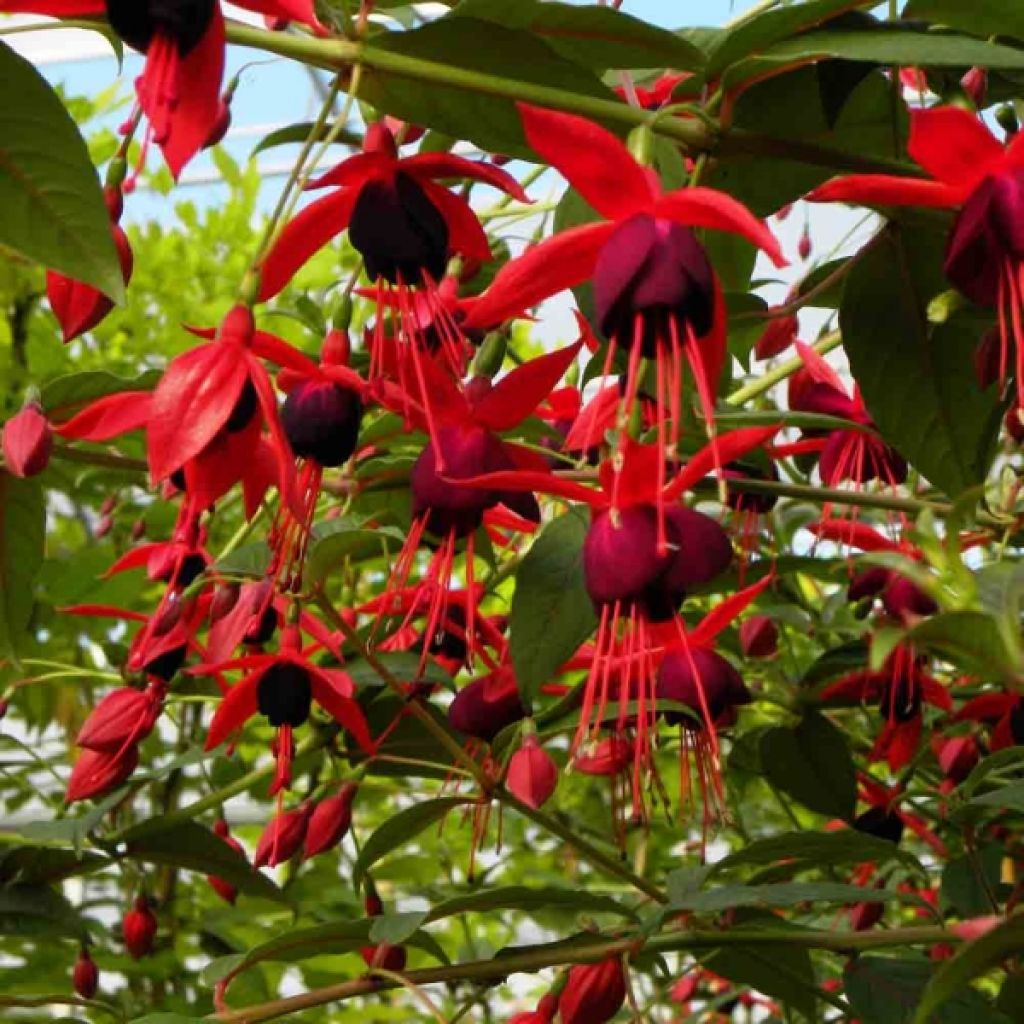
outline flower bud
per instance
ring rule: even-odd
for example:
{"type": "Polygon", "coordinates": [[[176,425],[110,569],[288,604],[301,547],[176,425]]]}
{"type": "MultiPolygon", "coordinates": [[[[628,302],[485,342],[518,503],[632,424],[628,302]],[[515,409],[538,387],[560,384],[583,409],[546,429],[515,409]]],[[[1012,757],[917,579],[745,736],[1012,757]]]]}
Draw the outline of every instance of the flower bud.
{"type": "Polygon", "coordinates": [[[69,779],[65,797],[67,804],[100,796],[120,785],[128,779],[138,765],[138,750],[134,744],[126,748],[114,752],[84,749],[76,761],[69,779]]]}
{"type": "Polygon", "coordinates": [[[135,899],[133,909],[124,915],[122,926],[124,942],[128,952],[133,959],[141,959],[152,951],[157,928],[157,921],[145,897],[140,896],[135,899]]]}
{"type": "Polygon", "coordinates": [[[535,1010],[519,1013],[509,1020],[509,1024],[551,1024],[558,1010],[558,997],[550,993],[542,997],[535,1010]]]}
{"type": "Polygon", "coordinates": [[[961,86],[976,108],[981,109],[986,105],[986,101],[988,89],[988,72],[983,68],[974,65],[961,78],[961,86]]]}
{"type": "Polygon", "coordinates": [[[74,991],[84,999],[92,999],[98,990],[99,972],[87,949],[83,947],[80,951],[73,968],[72,977],[74,991]]]}
{"type": "Polygon", "coordinates": [[[562,1024],[603,1024],[612,1019],[624,1003],[626,994],[624,973],[621,961],[617,957],[597,963],[573,966],[569,971],[565,987],[559,999],[559,1010],[562,1024]]]}
{"type": "Polygon", "coordinates": [[[5,468],[14,476],[26,478],[40,474],[47,466],[53,449],[53,433],[39,403],[31,402],[4,424],[2,434],[2,446],[5,468]]]}
{"type": "Polygon", "coordinates": [[[347,833],[351,824],[352,814],[352,805],[358,789],[358,783],[347,783],[335,794],[320,801],[314,809],[311,815],[305,837],[303,857],[308,859],[335,847],[347,833]]]}
{"type": "MultiPolygon", "coordinates": [[[[369,968],[379,968],[394,972],[403,971],[406,963],[406,951],[404,947],[386,943],[382,943],[374,946],[368,946],[360,948],[360,954],[369,968]]],[[[364,906],[368,917],[379,917],[383,912],[383,906],[375,888],[371,883],[366,896],[364,906]]]]}
{"type": "Polygon", "coordinates": [[[752,658],[770,658],[776,655],[778,647],[778,627],[772,619],[765,615],[754,615],[744,621],[740,626],[739,633],[741,647],[745,656],[752,658]]]}
{"type": "Polygon", "coordinates": [[[811,256],[812,250],[812,242],[809,230],[806,226],[798,242],[798,254],[800,259],[806,261],[811,256]]]}
{"type": "Polygon", "coordinates": [[[312,813],[312,805],[308,802],[293,810],[279,813],[269,822],[259,839],[253,861],[255,867],[269,866],[273,867],[290,859],[301,847],[306,834],[310,817],[312,813]]]}
{"type": "Polygon", "coordinates": [[[958,784],[965,780],[980,760],[980,752],[977,742],[970,736],[952,738],[943,742],[937,754],[939,765],[945,777],[958,784]]]}
{"type": "Polygon", "coordinates": [[[534,733],[529,733],[524,738],[521,746],[511,758],[506,779],[506,788],[521,802],[534,809],[538,809],[544,805],[555,791],[558,780],[558,769],[549,754],[542,749],[534,733]]]}
{"type": "Polygon", "coordinates": [[[114,690],[107,694],[88,716],[76,739],[77,745],[95,750],[115,753],[128,745],[138,744],[147,737],[152,730],[159,715],[162,702],[162,687],[155,687],[142,691],[126,686],[114,690]]]}
{"type": "Polygon", "coordinates": [[[755,345],[754,350],[755,357],[759,360],[765,360],[777,355],[789,347],[796,340],[799,328],[799,323],[796,315],[791,314],[784,316],[776,316],[771,319],[755,345]]]}

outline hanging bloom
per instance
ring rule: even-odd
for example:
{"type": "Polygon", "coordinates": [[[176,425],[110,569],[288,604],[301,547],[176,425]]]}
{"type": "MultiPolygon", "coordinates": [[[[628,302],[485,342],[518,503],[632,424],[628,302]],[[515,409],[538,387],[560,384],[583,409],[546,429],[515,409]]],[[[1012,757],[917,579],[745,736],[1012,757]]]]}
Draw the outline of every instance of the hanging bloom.
{"type": "Polygon", "coordinates": [[[990,747],[993,752],[1016,745],[1024,745],[1024,698],[1015,693],[985,693],[966,702],[955,716],[957,721],[970,721],[983,722],[992,726],[990,741],[990,747]]]}
{"type": "Polygon", "coordinates": [[[151,953],[158,926],[157,920],[150,907],[149,900],[144,896],[139,896],[134,900],[133,908],[123,916],[122,927],[124,942],[128,952],[133,959],[140,959],[151,953]]]}
{"type": "Polygon", "coordinates": [[[917,750],[923,729],[923,705],[928,704],[950,713],[954,708],[947,688],[927,674],[925,661],[908,646],[899,644],[879,672],[863,671],[849,674],[827,686],[821,693],[822,702],[859,700],[876,702],[886,722],[870,754],[872,759],[886,758],[892,771],[897,771],[911,761],[917,750]]]}
{"type": "Polygon", "coordinates": [[[319,801],[315,806],[309,820],[303,847],[303,859],[308,859],[336,847],[348,831],[352,821],[352,805],[359,788],[357,783],[351,782],[343,785],[338,792],[319,801]]]}
{"type": "Polygon", "coordinates": [[[666,481],[665,460],[658,445],[640,445],[627,438],[623,453],[603,462],[598,470],[598,490],[545,472],[526,470],[492,473],[472,480],[472,487],[532,489],[590,505],[591,519],[582,550],[585,587],[599,616],[596,644],[588,656],[589,670],[584,689],[578,728],[570,751],[574,757],[586,742],[597,742],[610,701],[618,702],[617,734],[635,727],[633,788],[636,813],[643,815],[642,778],[652,765],[652,734],[656,721],[656,628],[661,623],[682,632],[677,610],[690,589],[709,583],[730,565],[733,550],[726,534],[714,520],[678,503],[684,492],[702,479],[717,463],[730,461],[773,437],[778,427],[742,429],[725,434],[695,454],[671,481],[666,481]]]}
{"type": "Polygon", "coordinates": [[[38,402],[30,402],[4,424],[0,436],[5,470],[15,476],[26,479],[44,471],[48,465],[53,446],[53,431],[38,402]]]}
{"type": "Polygon", "coordinates": [[[499,669],[462,686],[448,708],[448,720],[453,729],[470,737],[489,743],[505,728],[526,717],[527,710],[522,703],[516,678],[510,665],[504,665],[499,669]]]}
{"type": "Polygon", "coordinates": [[[959,107],[943,106],[910,111],[911,127],[907,153],[932,177],[924,179],[879,175],[855,175],[833,180],[809,193],[809,200],[849,202],[873,206],[917,206],[959,209],[947,242],[944,271],[953,285],[974,302],[998,309],[1000,346],[999,375],[1004,383],[1011,369],[1017,381],[1017,405],[1024,407],[1024,284],[1024,240],[1019,229],[1024,205],[1024,143],[1019,135],[1003,147],[981,118],[959,107]]]}
{"type": "Polygon", "coordinates": [[[87,948],[83,946],[80,951],[73,968],[72,981],[75,992],[84,999],[92,999],[97,992],[99,980],[99,971],[87,948]]]}
{"type": "Polygon", "coordinates": [[[66,790],[65,799],[67,804],[104,795],[127,781],[138,765],[139,757],[137,748],[134,744],[114,751],[102,751],[85,748],[79,755],[72,769],[66,790]]]}
{"type": "Polygon", "coordinates": [[[558,768],[552,758],[540,745],[535,732],[528,732],[524,737],[521,745],[511,758],[506,779],[506,787],[520,801],[535,809],[542,807],[550,798],[557,787],[558,779],[558,768]]]}
{"type": "Polygon", "coordinates": [[[312,804],[307,801],[291,811],[281,811],[272,818],[261,834],[253,859],[253,865],[257,868],[265,866],[274,867],[288,860],[297,853],[302,846],[313,810],[312,804]]]}
{"type": "Polygon", "coordinates": [[[655,173],[639,164],[620,141],[604,129],[580,117],[550,111],[520,103],[519,109],[528,143],[544,161],[554,166],[605,220],[559,232],[505,265],[469,314],[467,326],[488,326],[520,314],[545,298],[592,279],[599,328],[610,342],[604,372],[609,374],[617,350],[629,354],[625,396],[629,408],[638,394],[641,358],[656,360],[659,441],[675,452],[681,427],[680,384],[683,358],[690,364],[706,420],[713,425],[714,395],[726,356],[725,309],[720,285],[693,228],[708,228],[736,233],[767,253],[779,267],[786,263],[776,239],[762,222],[729,196],[705,187],[686,188],[663,194],[655,173]]]}
{"type": "Polygon", "coordinates": [[[794,411],[832,416],[859,425],[848,429],[837,429],[788,445],[777,446],[771,451],[774,457],[815,452],[819,454],[819,470],[823,483],[831,487],[847,481],[862,485],[876,479],[886,486],[895,487],[907,478],[906,461],[878,435],[856,384],[851,398],[839,377],[829,364],[810,346],[797,341],[796,345],[805,367],[791,377],[789,383],[789,406],[794,411]]]}
{"type": "Polygon", "coordinates": [[[293,730],[307,722],[314,701],[350,733],[366,753],[372,753],[374,746],[366,721],[355,697],[355,685],[344,670],[319,667],[309,659],[310,651],[302,651],[300,627],[288,624],[282,631],[280,647],[276,653],[261,653],[218,664],[205,666],[194,671],[215,673],[240,668],[252,670],[242,680],[231,687],[220,703],[210,724],[205,748],[212,751],[257,713],[261,714],[278,730],[276,745],[277,770],[270,790],[274,793],[289,785],[291,780],[291,762],[294,751],[293,730]]]}
{"type": "Polygon", "coordinates": [[[741,649],[747,658],[772,658],[778,653],[779,630],[776,622],[768,615],[754,615],[744,620],[740,627],[739,633],[741,649]]]}
{"type": "Polygon", "coordinates": [[[559,998],[559,1013],[562,1024],[604,1024],[612,1019],[625,1002],[626,993],[624,968],[620,959],[612,958],[598,963],[577,965],[570,968],[565,986],[559,998]]]}
{"type": "MultiPolygon", "coordinates": [[[[159,145],[175,180],[192,157],[201,150],[213,133],[220,114],[220,93],[225,61],[225,25],[220,0],[0,0],[0,13],[32,13],[62,18],[105,17],[115,32],[128,45],[146,55],[144,69],[136,81],[137,100],[149,122],[147,138],[159,145]]],[[[324,30],[315,17],[313,0],[235,0],[238,6],[273,17],[291,18],[320,32],[324,30]]]]}

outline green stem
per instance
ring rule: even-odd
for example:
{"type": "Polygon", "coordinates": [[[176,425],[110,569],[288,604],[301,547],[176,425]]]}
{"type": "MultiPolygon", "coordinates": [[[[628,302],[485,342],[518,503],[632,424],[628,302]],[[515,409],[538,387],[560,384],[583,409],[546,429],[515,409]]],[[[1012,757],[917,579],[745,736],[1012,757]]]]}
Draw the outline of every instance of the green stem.
{"type": "MultiPolygon", "coordinates": [[[[804,361],[798,356],[785,361],[755,380],[743,386],[724,399],[727,405],[740,406],[770,390],[774,386],[804,367],[804,361]]],[[[841,332],[835,331],[825,335],[812,346],[816,352],[822,355],[840,346],[842,342],[841,332]]]]}
{"type": "Polygon", "coordinates": [[[118,469],[130,472],[145,472],[149,469],[146,461],[115,454],[79,449],[62,444],[55,444],[53,451],[53,457],[60,460],[104,468],[118,469]]]}
{"type": "MultiPolygon", "coordinates": [[[[548,946],[499,957],[449,966],[409,971],[404,974],[405,983],[419,986],[464,981],[491,981],[518,973],[534,973],[548,968],[595,962],[637,953],[642,946],[644,952],[656,953],[729,947],[774,948],[785,947],[826,950],[840,953],[961,941],[955,934],[940,927],[917,926],[883,931],[837,932],[769,930],[753,933],[739,929],[732,931],[675,931],[654,936],[646,941],[636,937],[611,939],[600,937],[590,941],[548,946]]],[[[272,1000],[244,1008],[211,1014],[207,1019],[225,1024],[257,1024],[323,1005],[398,987],[398,982],[362,977],[327,986],[294,996],[272,1000]]]]}

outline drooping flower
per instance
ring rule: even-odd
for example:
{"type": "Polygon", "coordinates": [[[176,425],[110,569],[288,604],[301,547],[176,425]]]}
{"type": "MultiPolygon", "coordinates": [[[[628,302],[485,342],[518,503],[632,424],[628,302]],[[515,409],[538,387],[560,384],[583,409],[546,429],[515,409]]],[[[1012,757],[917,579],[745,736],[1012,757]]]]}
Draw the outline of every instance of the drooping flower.
{"type": "Polygon", "coordinates": [[[778,653],[778,646],[779,632],[776,622],[768,615],[754,615],[744,620],[740,627],[739,633],[741,649],[747,658],[772,658],[778,653]]]}
{"type": "Polygon", "coordinates": [[[253,859],[253,865],[257,868],[265,866],[274,867],[287,861],[299,851],[302,846],[313,810],[312,804],[308,801],[289,811],[280,811],[274,816],[261,833],[253,859]]]}
{"type": "MultiPolygon", "coordinates": [[[[136,81],[137,100],[149,123],[147,139],[152,139],[161,148],[172,175],[177,179],[186,163],[201,150],[213,133],[220,115],[220,93],[225,61],[225,22],[220,0],[0,0],[0,13],[32,13],[61,18],[105,17],[115,32],[128,45],[146,55],[144,69],[136,81]]],[[[235,0],[239,6],[270,16],[294,19],[317,31],[323,31],[313,12],[313,0],[235,0]]]]}
{"type": "Polygon", "coordinates": [[[462,686],[448,708],[448,720],[453,729],[472,738],[489,743],[505,728],[526,717],[527,711],[522,703],[515,675],[510,665],[504,665],[496,671],[487,674],[462,686]]]}
{"type": "Polygon", "coordinates": [[[967,701],[955,716],[957,721],[973,721],[986,723],[991,726],[990,747],[993,752],[1016,745],[1024,745],[1024,698],[1015,693],[999,693],[995,692],[982,694],[967,701]]]}
{"type": "Polygon", "coordinates": [[[158,926],[157,920],[151,909],[148,897],[138,896],[135,900],[132,909],[125,914],[122,920],[122,927],[124,942],[128,952],[133,959],[140,959],[151,953],[158,926]]]}
{"type": "Polygon", "coordinates": [[[98,797],[121,785],[132,775],[139,762],[138,750],[135,744],[115,751],[100,751],[87,748],[82,750],[73,767],[66,790],[65,799],[67,803],[98,797]]]}
{"type": "Polygon", "coordinates": [[[558,777],[558,768],[550,755],[541,747],[535,732],[529,732],[524,737],[521,745],[511,758],[506,778],[506,786],[515,797],[532,808],[538,809],[548,801],[557,787],[558,777]]]}
{"type": "Polygon", "coordinates": [[[820,186],[807,197],[813,201],[835,201],[882,207],[906,205],[959,210],[947,241],[944,271],[952,284],[975,303],[997,307],[1000,341],[999,376],[1004,382],[1011,369],[1017,381],[1017,405],[1024,407],[1024,235],[1020,227],[1024,210],[1024,136],[1018,135],[1003,146],[981,118],[959,107],[943,106],[910,111],[911,127],[907,153],[931,176],[925,179],[870,174],[842,177],[820,186]]]}
{"type": "Polygon", "coordinates": [[[621,959],[612,958],[597,963],[576,965],[570,968],[564,988],[559,998],[559,1013],[562,1024],[604,1024],[612,1019],[622,1006],[626,996],[625,974],[621,959]]]}
{"type": "Polygon", "coordinates": [[[848,429],[835,429],[792,444],[774,447],[772,454],[776,457],[811,452],[818,453],[820,474],[824,484],[833,487],[845,482],[864,484],[876,479],[885,486],[894,487],[906,480],[907,468],[905,460],[878,435],[856,384],[851,397],[838,375],[820,354],[805,344],[797,342],[797,348],[805,367],[791,377],[789,383],[789,405],[794,411],[832,416],[857,425],[848,429]]]}
{"type": "Polygon", "coordinates": [[[348,831],[352,821],[352,805],[359,788],[357,783],[351,782],[345,784],[335,793],[319,801],[315,806],[309,820],[303,844],[303,858],[308,859],[336,847],[348,831]]]}
{"type": "Polygon", "coordinates": [[[277,768],[271,789],[274,793],[289,785],[291,780],[291,762],[294,751],[293,730],[308,722],[313,703],[317,704],[349,732],[366,753],[372,753],[374,746],[365,718],[354,696],[355,686],[348,674],[339,668],[323,668],[313,663],[309,656],[319,645],[308,652],[302,650],[300,628],[295,625],[285,625],[278,652],[256,654],[194,670],[205,673],[217,673],[237,668],[251,670],[244,678],[231,687],[221,701],[210,724],[205,745],[207,750],[215,749],[255,714],[261,714],[277,729],[276,752],[277,768]]]}
{"type": "Polygon", "coordinates": [[[386,312],[394,312],[400,371],[404,381],[408,367],[415,368],[421,353],[435,349],[458,377],[464,373],[467,347],[449,295],[440,289],[449,259],[456,254],[472,261],[490,261],[491,251],[485,232],[468,202],[439,183],[443,179],[461,179],[488,184],[525,203],[529,198],[511,175],[489,163],[473,161],[447,153],[427,152],[400,158],[394,136],[384,122],[378,122],[368,127],[362,150],[307,186],[312,189],[331,188],[335,190],[306,207],[286,225],[261,266],[260,298],[265,301],[278,293],[310,257],[348,228],[350,242],[363,259],[378,310],[370,342],[370,380],[375,380],[383,373],[382,347],[386,339],[386,312]]]}
{"type": "Polygon", "coordinates": [[[74,965],[72,975],[72,982],[75,992],[84,999],[92,999],[97,992],[99,980],[99,971],[87,948],[83,946],[80,950],[74,965]]]}
{"type": "Polygon", "coordinates": [[[518,315],[549,296],[593,279],[598,326],[610,343],[604,371],[609,374],[617,351],[627,353],[626,404],[630,408],[638,393],[641,358],[656,360],[658,441],[676,451],[681,423],[681,379],[683,359],[690,365],[707,422],[714,424],[714,393],[726,357],[725,312],[721,289],[705,251],[693,232],[698,227],[737,233],[767,253],[778,266],[786,264],[778,243],[766,226],[733,198],[707,187],[685,188],[663,194],[655,173],[638,163],[620,141],[604,129],[580,117],[550,111],[520,103],[519,109],[528,143],[548,163],[555,167],[604,220],[559,232],[505,265],[469,314],[466,326],[488,326],[518,315]]]}
{"type": "MultiPolygon", "coordinates": [[[[232,905],[236,902],[238,893],[237,887],[225,879],[215,875],[207,875],[207,881],[217,894],[226,902],[232,905]]],[[[240,842],[230,835],[226,819],[218,818],[213,827],[213,833],[240,856],[245,857],[245,851],[240,842]]]]}

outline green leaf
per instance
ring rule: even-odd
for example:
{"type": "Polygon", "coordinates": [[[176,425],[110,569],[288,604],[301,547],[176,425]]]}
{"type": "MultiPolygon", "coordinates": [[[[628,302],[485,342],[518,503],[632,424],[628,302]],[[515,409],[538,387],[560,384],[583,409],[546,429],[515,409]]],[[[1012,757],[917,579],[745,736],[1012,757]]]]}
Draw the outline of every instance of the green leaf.
{"type": "Polygon", "coordinates": [[[989,894],[997,892],[1000,886],[1003,851],[999,844],[988,844],[977,851],[975,856],[965,855],[950,860],[943,869],[940,892],[943,909],[950,909],[958,916],[968,918],[993,913],[989,894]]]}
{"type": "Polygon", "coordinates": [[[421,832],[447,815],[451,810],[463,806],[469,801],[463,797],[443,797],[418,803],[395,814],[380,826],[363,845],[353,869],[353,883],[359,885],[367,871],[382,858],[406,842],[410,841],[421,832]]]}
{"type": "Polygon", "coordinates": [[[850,0],[814,0],[814,2],[796,4],[762,12],[752,17],[742,19],[735,27],[720,34],[707,60],[706,74],[708,78],[715,77],[728,66],[763,49],[809,28],[819,25],[830,17],[849,10],[851,6],[850,0]]]}
{"type": "Polygon", "coordinates": [[[1024,10],[1016,0],[986,0],[982,3],[966,4],[959,0],[909,0],[902,15],[906,18],[926,20],[982,37],[993,36],[1011,36],[1024,40],[1024,10]]]}
{"type": "Polygon", "coordinates": [[[811,712],[795,728],[777,727],[766,731],[761,740],[761,761],[766,776],[771,783],[806,807],[820,814],[848,819],[852,816],[856,800],[856,777],[854,765],[844,734],[821,715],[811,712]]]}
{"type": "Polygon", "coordinates": [[[25,884],[0,888],[0,934],[38,938],[42,937],[57,938],[63,937],[85,939],[88,934],[88,926],[63,896],[46,886],[25,884]]]}
{"type": "MultiPolygon", "coordinates": [[[[260,153],[279,146],[304,143],[310,136],[316,126],[314,122],[302,122],[285,126],[274,131],[263,137],[251,151],[250,158],[255,157],[260,153]]],[[[362,141],[361,135],[354,132],[343,129],[336,133],[333,124],[322,125],[315,135],[316,141],[324,141],[329,135],[333,142],[358,148],[362,141]]]]}
{"type": "Polygon", "coordinates": [[[55,271],[93,286],[117,302],[124,302],[124,283],[100,183],[79,130],[56,94],[32,64],[13,51],[8,45],[0,42],[0,94],[18,99],[4,104],[0,117],[0,204],[5,212],[0,227],[0,243],[55,271]]]}
{"type": "Polygon", "coordinates": [[[1024,782],[1018,782],[1006,786],[972,799],[970,803],[977,806],[1016,811],[1024,813],[1024,782]]]}
{"type": "Polygon", "coordinates": [[[19,883],[43,884],[92,873],[111,863],[107,858],[92,852],[79,852],[62,847],[19,843],[16,837],[0,837],[0,884],[19,883]]]}
{"type": "Polygon", "coordinates": [[[109,395],[128,391],[153,390],[161,376],[160,371],[154,370],[147,371],[134,379],[126,379],[103,370],[90,370],[61,376],[47,382],[41,390],[40,401],[47,414],[60,420],[67,418],[79,407],[109,395]]]}
{"type": "Polygon", "coordinates": [[[671,910],[688,910],[700,913],[718,913],[733,907],[756,907],[765,908],[792,907],[807,902],[820,902],[840,904],[869,903],[909,899],[905,895],[893,890],[830,882],[759,884],[755,885],[732,885],[719,887],[707,891],[686,894],[682,899],[673,898],[670,904],[671,910]]]}
{"type": "Polygon", "coordinates": [[[388,55],[395,54],[437,67],[441,74],[457,77],[459,72],[473,72],[478,83],[483,75],[510,89],[522,85],[524,100],[531,85],[612,101],[616,98],[591,72],[558,54],[542,40],[527,32],[471,17],[444,18],[411,31],[382,34],[363,44],[371,59],[362,79],[361,95],[381,111],[473,143],[486,151],[535,160],[536,156],[525,143],[520,120],[513,101],[486,91],[434,83],[428,90],[418,81],[387,70],[388,55]]]}
{"type": "Polygon", "coordinates": [[[452,16],[470,16],[529,32],[544,39],[555,51],[577,63],[594,68],[670,68],[695,71],[704,64],[704,55],[700,49],[685,39],[613,8],[593,5],[579,6],[563,3],[520,0],[510,4],[505,0],[463,0],[452,16]]]}
{"type": "Polygon", "coordinates": [[[34,603],[33,588],[35,578],[43,561],[45,526],[45,497],[39,482],[34,479],[20,479],[0,469],[0,656],[16,656],[25,646],[34,603]]]}
{"type": "Polygon", "coordinates": [[[314,525],[313,533],[314,538],[308,553],[305,572],[307,582],[314,585],[324,580],[346,557],[356,561],[379,556],[383,557],[390,551],[400,548],[404,540],[404,534],[395,527],[365,526],[365,520],[356,518],[334,520],[314,525]]]}
{"type": "MultiPolygon", "coordinates": [[[[899,958],[871,955],[864,955],[850,961],[844,972],[845,991],[857,1018],[864,1024],[911,1024],[915,1010],[919,1007],[922,993],[934,972],[933,965],[922,959],[899,958]]],[[[992,1009],[980,994],[969,989],[963,989],[938,1013],[922,1018],[930,1024],[993,1024],[1004,1019],[992,1009]]]]}
{"type": "Polygon", "coordinates": [[[598,622],[585,587],[582,560],[583,541],[589,524],[586,510],[573,509],[548,524],[530,549],[516,573],[516,587],[512,602],[509,627],[511,656],[522,700],[527,707],[531,707],[541,689],[593,631],[598,622]]]}
{"type": "Polygon", "coordinates": [[[923,621],[907,633],[907,640],[922,649],[931,651],[956,664],[965,670],[987,678],[1012,676],[1015,670],[996,620],[983,612],[958,611],[937,614],[923,621]]]}
{"type": "Polygon", "coordinates": [[[412,911],[384,914],[373,918],[369,931],[369,937],[372,942],[379,944],[386,943],[396,945],[400,945],[412,937],[425,921],[428,915],[426,911],[412,911]]]}
{"type": "Polygon", "coordinates": [[[634,918],[635,913],[608,895],[583,889],[569,889],[552,887],[504,886],[475,892],[448,900],[432,908],[425,919],[430,922],[465,913],[476,912],[492,912],[498,910],[543,911],[568,911],[578,913],[605,913],[634,918]]]}
{"type": "Polygon", "coordinates": [[[751,865],[766,865],[784,862],[795,872],[820,867],[835,866],[873,861],[881,865],[895,859],[920,868],[916,858],[902,850],[895,844],[852,829],[833,832],[793,832],[754,841],[744,848],[715,863],[711,871],[716,874],[737,867],[751,865]]]}
{"type": "Polygon", "coordinates": [[[945,287],[940,266],[945,237],[931,228],[904,229],[891,225],[847,277],[840,313],[840,325],[851,368],[873,418],[885,440],[897,448],[926,478],[953,498],[984,481],[993,456],[1001,412],[993,389],[979,392],[973,370],[973,354],[978,341],[977,325],[955,320],[931,326],[925,313],[931,297],[945,287]]]}
{"type": "Polygon", "coordinates": [[[220,877],[246,894],[286,903],[289,899],[270,879],[254,869],[243,856],[206,828],[194,821],[175,821],[162,829],[154,830],[153,825],[157,822],[144,822],[122,836],[127,858],[143,862],[171,866],[220,877]]]}

